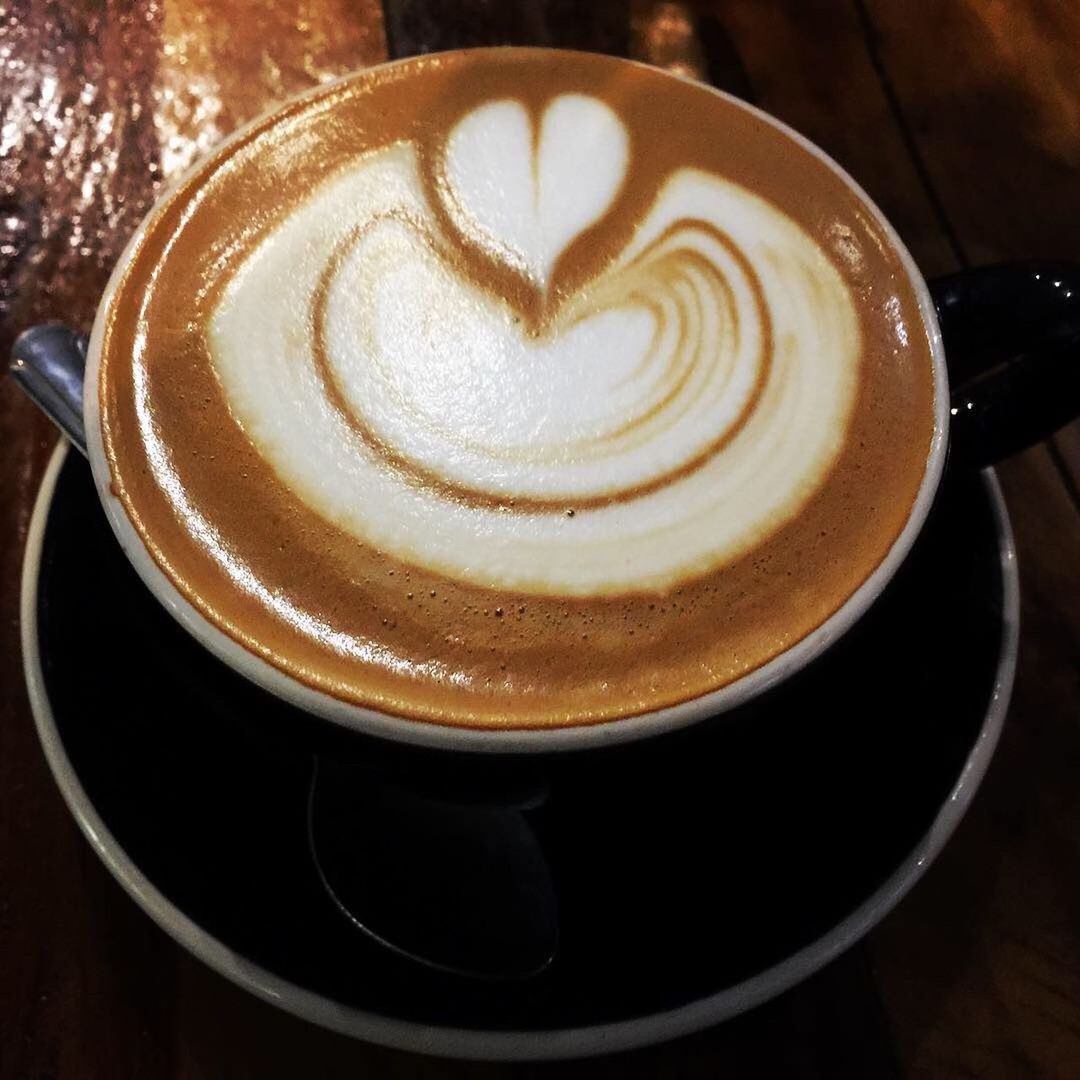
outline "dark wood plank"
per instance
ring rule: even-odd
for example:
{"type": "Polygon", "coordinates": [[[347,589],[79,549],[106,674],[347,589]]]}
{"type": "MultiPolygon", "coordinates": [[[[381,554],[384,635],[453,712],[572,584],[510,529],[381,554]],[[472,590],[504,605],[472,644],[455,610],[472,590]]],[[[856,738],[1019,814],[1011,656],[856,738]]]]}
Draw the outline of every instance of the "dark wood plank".
{"type": "MultiPolygon", "coordinates": [[[[1080,467],[1080,428],[1074,426],[1045,447],[1011,461],[1000,470],[1016,528],[1023,587],[1023,639],[1015,698],[998,760],[970,819],[925,885],[876,936],[876,956],[903,1059],[911,1076],[1074,1076],[1080,1068],[1080,804],[1080,732],[1075,725],[1080,686],[1080,518],[1076,480],[1080,467]]],[[[948,215],[962,257],[974,262],[1031,256],[1080,258],[1080,216],[1076,211],[1076,178],[1080,155],[1080,10],[1074,5],[954,2],[935,4],[936,33],[921,33],[905,4],[874,0],[866,8],[878,55],[938,201],[948,215]]]]}
{"type": "Polygon", "coordinates": [[[495,45],[527,45],[568,48],[621,54],[626,52],[628,27],[627,0],[598,0],[585,4],[570,0],[519,0],[513,3],[503,3],[498,0],[385,0],[388,43],[393,56],[400,57],[459,48],[495,45]]]}
{"type": "MultiPolygon", "coordinates": [[[[24,325],[47,318],[63,318],[86,330],[113,259],[152,199],[157,151],[149,88],[158,37],[148,6],[109,11],[24,1],[8,8],[0,25],[2,135],[4,151],[0,156],[0,355],[6,359],[13,334],[24,325]]],[[[18,583],[24,538],[38,480],[55,435],[6,378],[0,381],[0,613],[0,904],[0,1072],[11,1077],[53,1076],[84,1068],[77,1059],[92,1052],[99,1033],[101,1053],[125,1074],[157,1073],[165,1058],[140,1040],[135,996],[123,973],[130,957],[148,954],[146,927],[121,914],[120,922],[133,928],[134,940],[111,940],[92,883],[99,870],[58,797],[36,742],[23,689],[17,615],[18,583]]]]}
{"type": "Polygon", "coordinates": [[[1080,423],[1074,422],[1056,434],[1053,442],[1060,455],[1059,466],[1062,472],[1071,482],[1070,487],[1074,502],[1080,507],[1080,423]]]}
{"type": "Polygon", "coordinates": [[[864,0],[875,48],[929,173],[967,258],[974,264],[1015,257],[1018,244],[1030,257],[1077,257],[1080,247],[1080,217],[1077,213],[1076,179],[1080,164],[1080,70],[1076,52],[1080,37],[1080,6],[1043,0],[1012,0],[990,4],[975,0],[943,0],[935,4],[932,29],[902,0],[864,0]]]}
{"type": "MultiPolygon", "coordinates": [[[[859,6],[872,46],[933,196],[945,218],[959,260],[971,266],[1018,257],[1080,258],[1080,215],[1077,211],[1076,182],[1080,167],[1080,64],[1076,63],[1080,34],[1080,5],[1023,0],[988,5],[977,0],[952,0],[935,6],[933,34],[898,0],[860,0],[859,6]]],[[[1080,490],[1080,425],[1079,421],[1054,441],[1053,454],[1072,491],[1080,490]]]]}

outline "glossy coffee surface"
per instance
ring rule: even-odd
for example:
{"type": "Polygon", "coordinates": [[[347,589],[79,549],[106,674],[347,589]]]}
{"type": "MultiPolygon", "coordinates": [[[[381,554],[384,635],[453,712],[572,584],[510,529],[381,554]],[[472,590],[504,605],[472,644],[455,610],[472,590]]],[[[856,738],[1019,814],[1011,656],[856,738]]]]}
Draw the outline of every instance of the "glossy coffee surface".
{"type": "Polygon", "coordinates": [[[546,726],[593,722],[673,704],[724,685],[795,643],[836,611],[881,561],[905,523],[925,470],[934,424],[933,371],[927,336],[905,269],[873,213],[834,171],[776,127],[707,89],[634,64],[580,54],[487,50],[424,58],[367,72],[296,103],[246,132],[205,163],[153,216],[106,311],[98,392],[112,485],[153,557],[188,600],[231,637],[301,681],[342,698],[408,717],[471,726],[546,726]]]}

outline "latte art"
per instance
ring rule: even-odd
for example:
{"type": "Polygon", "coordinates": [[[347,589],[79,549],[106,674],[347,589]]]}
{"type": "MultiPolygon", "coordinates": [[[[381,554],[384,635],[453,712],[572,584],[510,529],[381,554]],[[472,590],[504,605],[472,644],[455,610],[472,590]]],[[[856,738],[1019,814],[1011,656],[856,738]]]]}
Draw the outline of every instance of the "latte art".
{"type": "Polygon", "coordinates": [[[229,639],[294,679],[346,701],[412,720],[481,727],[569,726],[625,717],[689,700],[730,683],[791,647],[837,612],[889,553],[921,488],[935,429],[934,369],[925,325],[903,259],[877,213],[833,167],[767,119],[698,85],[607,57],[528,50],[479,50],[428,57],[365,72],[291,103],[222,148],[159,207],[135,241],[95,335],[100,448],[95,476],[175,589],[229,639]]]}
{"type": "Polygon", "coordinates": [[[511,100],[482,105],[458,120],[430,177],[414,146],[403,143],[363,156],[324,185],[260,242],[226,289],[210,323],[213,360],[231,410],[278,474],[308,505],[361,540],[442,574],[524,591],[581,594],[661,588],[737,557],[793,514],[823,481],[842,443],[856,388],[860,349],[858,322],[848,288],[825,254],[789,217],[740,186],[695,169],[674,169],[630,240],[595,277],[560,295],[549,287],[560,258],[584,229],[617,207],[631,140],[613,111],[595,98],[566,95],[549,103],[535,132],[525,107],[511,100]],[[533,311],[525,310],[470,275],[470,248],[524,277],[538,295],[533,311]],[[599,145],[600,170],[576,176],[583,159],[599,145]],[[451,217],[466,245],[452,245],[442,225],[451,217]],[[430,191],[444,202],[444,216],[431,207],[430,191]]]}

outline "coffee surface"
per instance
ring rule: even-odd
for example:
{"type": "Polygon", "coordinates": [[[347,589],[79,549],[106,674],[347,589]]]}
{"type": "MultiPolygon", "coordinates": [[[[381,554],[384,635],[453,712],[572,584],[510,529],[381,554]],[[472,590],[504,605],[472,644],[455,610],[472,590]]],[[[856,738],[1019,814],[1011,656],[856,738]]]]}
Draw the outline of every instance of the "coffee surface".
{"type": "Polygon", "coordinates": [[[154,558],[189,601],[229,635],[281,669],[336,696],[415,719],[474,726],[543,726],[595,722],[680,702],[723,685],[794,644],[835,612],[882,560],[905,523],[925,471],[934,425],[933,369],[926,330],[900,257],[872,212],[833,169],[773,125],[708,89],[612,58],[530,50],[482,50],[423,58],[362,73],[284,108],[212,156],[155,214],[136,246],[105,315],[98,393],[112,486],[154,558]]]}

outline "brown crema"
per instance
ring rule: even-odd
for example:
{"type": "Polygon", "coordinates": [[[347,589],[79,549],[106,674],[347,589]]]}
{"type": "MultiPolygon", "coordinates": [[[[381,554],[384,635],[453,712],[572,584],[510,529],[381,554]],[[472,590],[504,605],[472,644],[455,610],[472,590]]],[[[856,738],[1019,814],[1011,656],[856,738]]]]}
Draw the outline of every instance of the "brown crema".
{"type": "MultiPolygon", "coordinates": [[[[420,58],[362,73],[285,107],[212,156],[156,211],[140,236],[104,315],[98,391],[105,451],[115,492],[150,553],[175,586],[206,618],[252,652],[310,687],[402,717],[460,726],[541,727],[594,723],[675,704],[719,688],[789,648],[831,616],[880,564],[908,518],[925,470],[934,427],[933,365],[927,333],[903,261],[870,209],[831,168],[766,121],[704,88],[638,65],[599,56],[534,50],[477,50],[420,58]],[[281,480],[234,419],[214,371],[206,329],[223,291],[248,254],[322,183],[365,152],[407,140],[416,145],[425,182],[435,184],[446,135],[470,109],[489,100],[516,99],[538,117],[555,95],[591,94],[611,106],[629,131],[629,170],[613,209],[574,240],[555,265],[547,295],[567,303],[624,248],[673,169],[692,166],[739,184],[776,205],[830,256],[854,298],[863,342],[857,396],[843,446],[826,480],[797,513],[744,556],[666,591],[567,597],[518,593],[455,580],[363,544],[315,512],[281,480]],[[138,412],[150,415],[187,500],[215,530],[222,549],[264,587],[371,653],[370,663],[345,656],[235,583],[158,479],[141,432],[138,412]],[[133,370],[136,355],[146,376],[137,391],[133,370]]],[[[505,298],[531,328],[542,329],[553,317],[532,281],[474,247],[457,229],[438,191],[428,191],[440,228],[475,283],[505,298]]],[[[443,491],[443,495],[483,503],[487,492],[443,491]]],[[[390,463],[407,474],[417,464],[404,460],[390,463]]],[[[333,374],[319,368],[332,398],[333,374]]]]}

